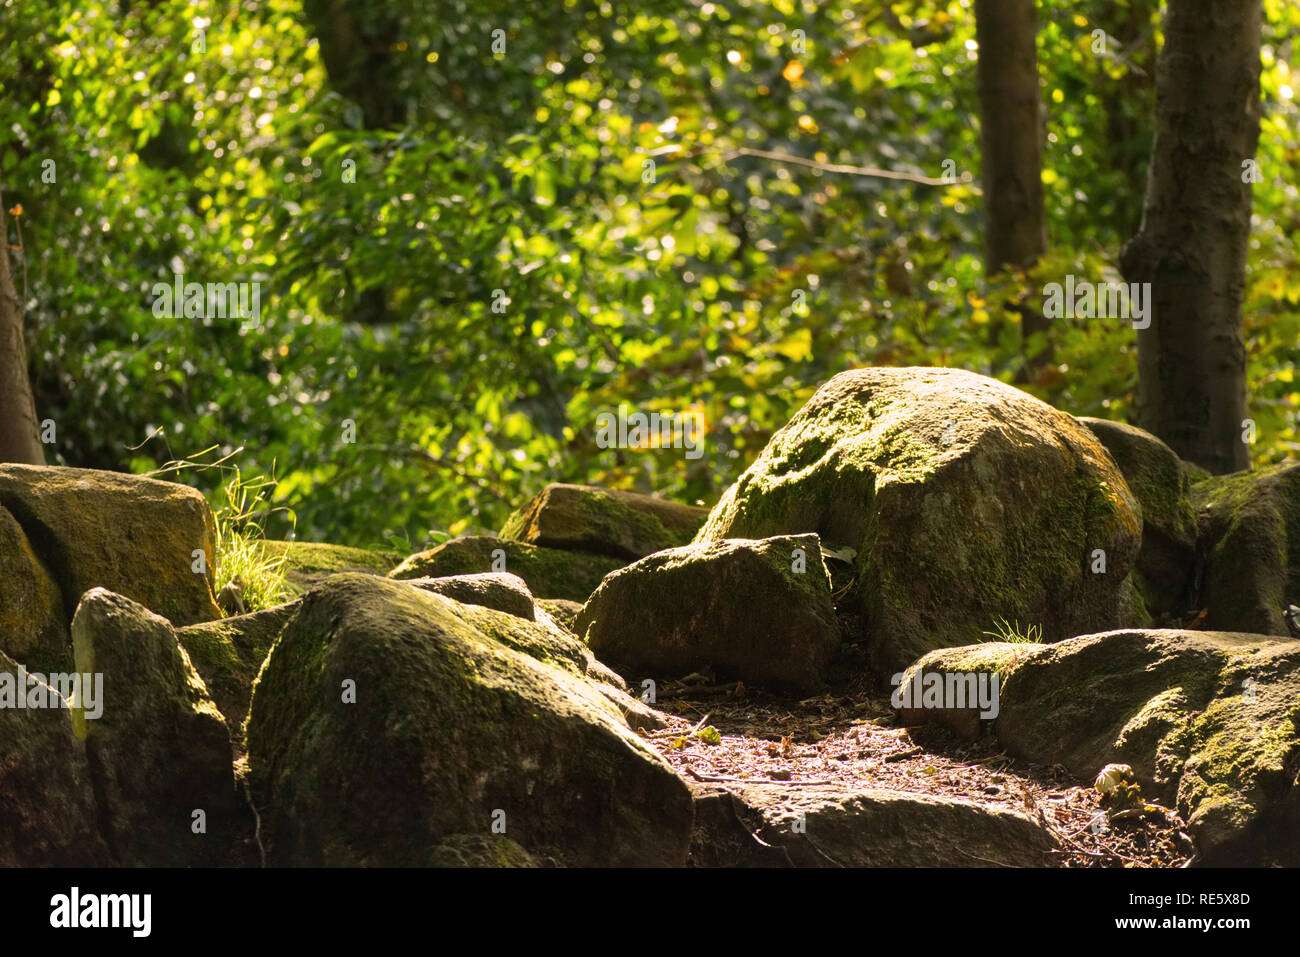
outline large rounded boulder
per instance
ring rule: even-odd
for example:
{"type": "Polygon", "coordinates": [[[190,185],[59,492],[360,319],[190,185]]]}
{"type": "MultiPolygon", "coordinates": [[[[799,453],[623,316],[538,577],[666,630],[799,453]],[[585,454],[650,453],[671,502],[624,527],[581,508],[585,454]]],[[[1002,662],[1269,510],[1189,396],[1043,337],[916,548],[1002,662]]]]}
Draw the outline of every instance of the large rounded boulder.
{"type": "Polygon", "coordinates": [[[999,381],[958,369],[883,368],[849,371],[830,379],[772,440],[711,513],[696,541],[817,532],[828,549],[853,556],[857,594],[872,666],[887,678],[932,649],[974,643],[1000,618],[1040,627],[1047,642],[1127,623],[1134,595],[1129,576],[1141,543],[1141,513],[1122,475],[1094,435],[1069,415],[999,381]]]}

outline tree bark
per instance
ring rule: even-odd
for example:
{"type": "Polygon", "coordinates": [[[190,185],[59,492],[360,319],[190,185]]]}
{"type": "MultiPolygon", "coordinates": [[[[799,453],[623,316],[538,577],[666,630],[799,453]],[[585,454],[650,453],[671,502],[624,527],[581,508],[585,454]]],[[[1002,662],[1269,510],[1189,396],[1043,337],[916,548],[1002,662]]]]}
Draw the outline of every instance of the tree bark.
{"type": "MultiPolygon", "coordinates": [[[[1047,250],[1047,233],[1041,174],[1043,129],[1036,58],[1036,17],[1034,0],[976,0],[977,88],[981,117],[981,178],[984,188],[985,272],[990,278],[1008,269],[1031,267],[1047,250]]],[[[1029,300],[1014,308],[1020,314],[1023,338],[1047,329],[1048,323],[1037,302],[1029,300]]],[[[1050,359],[1050,349],[1028,359],[1031,368],[1050,359]]]]}
{"type": "Polygon", "coordinates": [[[0,253],[0,461],[45,465],[44,449],[39,439],[39,429],[29,380],[23,330],[24,306],[14,286],[10,268],[9,243],[3,200],[0,196],[0,235],[5,247],[0,253]]]}
{"type": "Polygon", "coordinates": [[[405,100],[400,81],[400,64],[392,53],[402,34],[399,17],[389,11],[390,4],[373,2],[361,3],[356,0],[304,0],[303,9],[320,46],[321,57],[333,88],[360,105],[366,129],[397,129],[405,120],[405,100]]]}
{"type": "Polygon", "coordinates": [[[1150,327],[1139,331],[1139,423],[1169,444],[1179,455],[1217,474],[1248,467],[1250,452],[1242,437],[1247,410],[1245,381],[1246,361],[1241,318],[1252,202],[1251,187],[1244,179],[1243,162],[1254,157],[1258,138],[1261,19],[1261,0],[1168,0],[1164,46],[1157,64],[1156,126],[1141,224],[1121,255],[1121,268],[1128,282],[1151,282],[1150,327]]]}

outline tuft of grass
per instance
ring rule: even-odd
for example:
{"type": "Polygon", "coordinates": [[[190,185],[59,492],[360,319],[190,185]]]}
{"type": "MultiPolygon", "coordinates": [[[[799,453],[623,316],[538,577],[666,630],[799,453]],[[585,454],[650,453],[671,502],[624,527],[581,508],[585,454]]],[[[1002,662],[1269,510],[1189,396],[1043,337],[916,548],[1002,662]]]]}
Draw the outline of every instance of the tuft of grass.
{"type": "Polygon", "coordinates": [[[215,585],[217,592],[237,576],[243,581],[243,603],[249,612],[271,607],[288,599],[289,593],[285,571],[286,554],[272,557],[261,547],[265,537],[263,522],[271,511],[270,500],[278,483],[266,475],[245,478],[236,464],[220,491],[221,501],[214,510],[217,531],[215,585]]]}
{"type": "Polygon", "coordinates": [[[1026,631],[1022,631],[1018,620],[1011,624],[1005,618],[998,616],[994,621],[994,631],[984,630],[982,634],[989,636],[989,640],[1001,642],[1033,644],[1040,644],[1042,640],[1042,625],[1034,624],[1029,625],[1026,631]]]}
{"type": "Polygon", "coordinates": [[[269,556],[261,546],[265,538],[264,521],[277,510],[284,512],[292,526],[296,521],[291,509],[270,505],[279,481],[269,475],[261,474],[245,479],[238,465],[230,461],[245,450],[242,446],[207,463],[201,459],[217,450],[215,445],[190,456],[171,460],[161,467],[142,474],[153,477],[190,470],[200,472],[215,469],[227,477],[217,493],[213,512],[216,529],[216,567],[214,573],[214,595],[237,577],[242,581],[242,598],[246,611],[250,612],[276,606],[291,597],[285,574],[286,555],[269,556]]]}

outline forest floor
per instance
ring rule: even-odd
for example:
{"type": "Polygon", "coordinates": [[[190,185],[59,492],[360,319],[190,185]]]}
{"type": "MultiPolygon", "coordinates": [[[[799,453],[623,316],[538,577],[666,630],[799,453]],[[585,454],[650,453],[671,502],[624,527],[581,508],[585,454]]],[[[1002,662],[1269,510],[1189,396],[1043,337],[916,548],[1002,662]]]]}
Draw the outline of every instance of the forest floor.
{"type": "Polygon", "coordinates": [[[898,728],[887,698],[853,688],[802,700],[783,699],[747,689],[739,682],[723,685],[664,685],[657,708],[671,716],[667,727],[644,735],[681,776],[704,782],[745,784],[828,785],[921,793],[1021,811],[1037,818],[1060,839],[1059,867],[1186,867],[1193,850],[1183,823],[1173,811],[1101,817],[1101,795],[1087,782],[1079,782],[1059,766],[1046,767],[1009,758],[993,741],[963,742],[942,728],[898,728]]]}

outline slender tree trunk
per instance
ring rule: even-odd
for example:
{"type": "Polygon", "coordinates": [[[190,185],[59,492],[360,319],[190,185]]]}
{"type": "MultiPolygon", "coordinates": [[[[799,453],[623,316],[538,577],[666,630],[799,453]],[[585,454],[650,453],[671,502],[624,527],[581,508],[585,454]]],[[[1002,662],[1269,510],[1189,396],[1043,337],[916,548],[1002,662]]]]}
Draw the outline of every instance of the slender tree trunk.
{"type": "Polygon", "coordinates": [[[1150,327],[1139,331],[1139,421],[1184,457],[1217,474],[1248,467],[1250,454],[1242,436],[1247,410],[1245,380],[1246,361],[1241,318],[1252,199],[1244,163],[1254,157],[1258,138],[1261,19],[1261,0],[1168,0],[1164,47],[1157,64],[1156,126],[1141,225],[1120,258],[1127,281],[1151,283],[1150,327]]]}
{"type": "MultiPolygon", "coordinates": [[[[1041,175],[1043,130],[1036,59],[1036,17],[1034,0],[976,0],[976,30],[978,46],[977,87],[981,116],[981,179],[984,187],[985,271],[990,278],[1010,268],[1030,268],[1047,250],[1047,234],[1041,175]]],[[[1048,324],[1038,303],[1031,300],[1019,304],[1023,337],[1046,330],[1048,324]]],[[[1031,367],[1050,359],[1050,350],[1028,359],[1031,367]]]]}
{"type": "Polygon", "coordinates": [[[11,274],[7,226],[2,197],[0,197],[0,238],[5,246],[0,251],[0,461],[45,465],[44,451],[39,439],[38,425],[29,380],[23,332],[24,306],[14,286],[11,274]]]}

